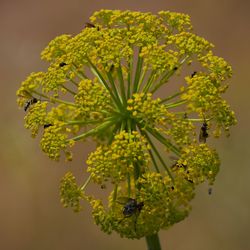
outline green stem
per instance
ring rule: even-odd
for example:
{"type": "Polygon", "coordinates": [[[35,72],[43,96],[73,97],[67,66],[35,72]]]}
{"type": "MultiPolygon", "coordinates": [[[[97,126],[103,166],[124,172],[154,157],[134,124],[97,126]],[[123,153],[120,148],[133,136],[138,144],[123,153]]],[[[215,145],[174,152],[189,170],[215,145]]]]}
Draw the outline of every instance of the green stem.
{"type": "MultiPolygon", "coordinates": [[[[174,67],[173,69],[167,72],[166,73],[161,79],[158,84],[156,84],[154,88],[151,92],[153,93],[159,89],[163,84],[167,83],[169,79],[176,71],[176,70],[174,67]]],[[[183,59],[178,65],[178,69],[179,68],[187,61],[190,56],[189,55],[184,58],[183,59]]]]}
{"type": "Polygon", "coordinates": [[[107,128],[110,127],[118,121],[114,119],[115,120],[109,120],[94,128],[90,130],[85,133],[79,135],[70,139],[69,138],[69,142],[71,140],[78,141],[89,136],[90,136],[107,128]]]}
{"type": "Polygon", "coordinates": [[[81,187],[82,192],[86,187],[90,181],[91,180],[91,176],[90,174],[88,178],[82,186],[81,187]]]}
{"type": "Polygon", "coordinates": [[[144,128],[157,139],[164,145],[178,156],[180,156],[180,150],[176,147],[168,140],[157,131],[149,127],[144,128]]]}
{"type": "Polygon", "coordinates": [[[84,73],[83,71],[77,69],[77,67],[74,63],[73,65],[74,69],[73,67],[74,74],[75,72],[77,76],[81,79],[88,79],[88,78],[84,73]]]}
{"type": "Polygon", "coordinates": [[[154,166],[157,172],[160,173],[160,171],[155,159],[153,153],[151,152],[153,151],[149,149],[148,151],[152,160],[154,166]]]}
{"type": "Polygon", "coordinates": [[[128,63],[128,76],[127,83],[128,81],[127,94],[127,99],[129,99],[131,94],[130,92],[131,90],[131,79],[133,71],[133,63],[131,55],[128,63]]]}
{"type": "Polygon", "coordinates": [[[66,87],[67,86],[62,85],[62,88],[69,92],[70,93],[75,96],[77,94],[75,92],[66,87]]]}
{"type": "Polygon", "coordinates": [[[117,72],[118,78],[120,85],[120,89],[123,102],[123,103],[125,106],[127,102],[126,98],[126,95],[124,81],[122,71],[122,69],[120,63],[118,69],[117,67],[117,72]]]}
{"type": "Polygon", "coordinates": [[[143,71],[138,84],[137,91],[138,93],[140,89],[140,88],[143,83],[145,79],[146,74],[148,70],[148,68],[145,68],[143,71]]]}
{"type": "Polygon", "coordinates": [[[74,120],[72,121],[67,121],[66,124],[69,125],[76,125],[78,124],[83,125],[96,124],[100,123],[100,121],[94,120],[74,120]]]}
{"type": "Polygon", "coordinates": [[[166,104],[165,106],[167,109],[177,107],[188,102],[187,100],[182,100],[172,103],[166,104]]]}
{"type": "Polygon", "coordinates": [[[162,165],[167,172],[169,176],[172,180],[173,182],[174,180],[174,179],[170,171],[165,163],[157,149],[150,138],[147,134],[145,131],[144,133],[141,129],[142,134],[145,135],[145,136],[147,139],[153,150],[160,161],[162,165]]]}
{"type": "MultiPolygon", "coordinates": [[[[76,105],[74,103],[65,101],[52,97],[48,96],[34,90],[32,92],[41,97],[45,98],[49,101],[54,102],[62,103],[67,105],[76,107],[76,105]]],[[[31,94],[30,91],[29,93],[31,94]]]]}
{"type": "Polygon", "coordinates": [[[78,83],[72,79],[71,79],[67,76],[68,81],[69,81],[75,85],[77,87],[78,87],[78,83]]]}
{"type": "Polygon", "coordinates": [[[106,72],[106,74],[110,82],[111,86],[112,89],[117,99],[117,102],[119,102],[119,105],[122,106],[121,98],[116,87],[113,77],[111,73],[112,72],[106,72]]]}
{"type": "Polygon", "coordinates": [[[166,98],[162,99],[160,103],[163,103],[172,99],[184,93],[185,92],[178,92],[174,94],[170,96],[169,96],[166,98]]]}
{"type": "Polygon", "coordinates": [[[103,77],[99,71],[95,66],[90,60],[91,59],[87,58],[88,60],[88,62],[90,66],[91,70],[93,73],[99,80],[103,85],[109,92],[112,98],[116,104],[119,110],[122,110],[122,106],[116,98],[114,94],[108,85],[108,84],[103,77]]]}
{"type": "Polygon", "coordinates": [[[151,87],[153,82],[154,82],[156,76],[155,73],[157,71],[153,70],[152,70],[147,82],[144,86],[142,92],[147,93],[150,88],[151,87]]]}
{"type": "Polygon", "coordinates": [[[143,59],[141,56],[140,58],[141,46],[138,53],[138,56],[136,70],[135,76],[133,89],[133,93],[136,93],[137,90],[140,77],[143,63],[143,59]]]}
{"type": "Polygon", "coordinates": [[[146,238],[147,246],[148,250],[161,250],[161,247],[159,238],[158,234],[153,234],[155,235],[146,236],[146,238]]]}

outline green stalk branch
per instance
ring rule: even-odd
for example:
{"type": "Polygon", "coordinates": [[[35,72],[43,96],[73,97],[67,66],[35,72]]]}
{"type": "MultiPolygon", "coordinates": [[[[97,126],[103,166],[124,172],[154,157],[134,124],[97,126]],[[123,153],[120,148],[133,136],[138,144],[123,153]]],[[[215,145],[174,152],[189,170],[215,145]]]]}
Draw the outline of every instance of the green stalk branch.
{"type": "Polygon", "coordinates": [[[176,97],[181,95],[185,92],[178,92],[174,94],[170,96],[169,96],[166,98],[162,99],[160,103],[163,103],[175,98],[176,97]]]}
{"type": "MultiPolygon", "coordinates": [[[[167,72],[166,73],[161,79],[158,84],[157,83],[151,92],[153,93],[157,91],[163,84],[167,83],[170,77],[176,72],[176,68],[173,68],[173,69],[167,72]]],[[[178,64],[177,68],[179,68],[188,60],[190,56],[189,55],[187,56],[178,64]]]]}
{"type": "Polygon", "coordinates": [[[106,74],[110,82],[111,86],[112,89],[116,97],[118,102],[119,102],[119,106],[122,106],[122,103],[120,95],[116,87],[115,82],[111,73],[110,72],[106,72],[106,74]]]}
{"type": "Polygon", "coordinates": [[[138,56],[136,70],[135,76],[133,89],[133,93],[137,93],[136,92],[138,88],[138,84],[140,79],[141,73],[143,63],[143,59],[144,58],[140,57],[140,53],[142,48],[140,47],[138,54],[138,56]]]}
{"type": "Polygon", "coordinates": [[[81,190],[83,191],[89,183],[91,179],[91,175],[89,175],[89,176],[85,183],[81,186],[81,190]]]}
{"type": "Polygon", "coordinates": [[[165,163],[163,159],[155,146],[150,138],[147,134],[148,133],[141,131],[143,130],[140,130],[142,134],[146,137],[152,148],[156,155],[160,161],[164,168],[167,172],[169,176],[172,180],[173,182],[174,180],[174,179],[169,169],[165,163]]]}
{"type": "Polygon", "coordinates": [[[189,101],[185,100],[181,100],[179,101],[167,104],[165,106],[167,109],[172,108],[174,108],[182,105],[183,104],[187,103],[189,101]]]}
{"type": "Polygon", "coordinates": [[[116,120],[111,120],[107,121],[96,127],[88,131],[87,132],[77,136],[67,140],[71,141],[70,140],[78,141],[92,135],[97,133],[101,131],[106,129],[111,126],[117,122],[116,120]]]}
{"type": "Polygon", "coordinates": [[[180,156],[180,150],[171,143],[163,136],[157,131],[149,127],[146,127],[146,130],[151,134],[157,139],[170,150],[176,154],[178,156],[180,156]]]}
{"type": "Polygon", "coordinates": [[[123,77],[121,65],[119,63],[119,67],[117,68],[117,72],[118,78],[120,85],[120,89],[123,102],[123,103],[126,107],[127,102],[125,88],[124,80],[123,77]]]}
{"type": "MultiPolygon", "coordinates": [[[[48,101],[60,103],[75,107],[76,107],[76,104],[72,103],[73,102],[64,101],[60,99],[48,96],[37,91],[33,90],[33,93],[48,100],[48,101]]],[[[29,92],[29,93],[31,96],[33,95],[29,92]]]]}
{"type": "Polygon", "coordinates": [[[131,95],[131,80],[133,72],[133,63],[132,56],[130,56],[128,63],[128,76],[127,83],[128,81],[127,94],[127,99],[129,99],[131,95]]]}
{"type": "Polygon", "coordinates": [[[149,149],[148,151],[152,160],[154,166],[157,172],[160,173],[160,171],[155,159],[153,153],[151,152],[153,151],[149,149]]]}
{"type": "Polygon", "coordinates": [[[156,77],[155,72],[157,71],[153,70],[152,70],[147,82],[144,86],[142,91],[143,93],[147,93],[151,87],[156,77]]]}
{"type": "Polygon", "coordinates": [[[69,92],[70,93],[75,96],[77,94],[75,92],[66,87],[67,86],[62,85],[62,88],[69,92]]]}
{"type": "Polygon", "coordinates": [[[137,91],[135,92],[139,92],[140,88],[143,83],[145,79],[146,74],[148,70],[147,66],[144,70],[143,68],[143,71],[138,84],[137,91]]]}
{"type": "Polygon", "coordinates": [[[88,61],[90,65],[91,70],[93,73],[99,80],[103,85],[109,92],[112,98],[116,104],[118,109],[121,110],[122,110],[122,106],[119,101],[120,100],[117,100],[115,96],[114,95],[114,94],[101,74],[95,66],[90,60],[90,59],[87,58],[88,61]]]}

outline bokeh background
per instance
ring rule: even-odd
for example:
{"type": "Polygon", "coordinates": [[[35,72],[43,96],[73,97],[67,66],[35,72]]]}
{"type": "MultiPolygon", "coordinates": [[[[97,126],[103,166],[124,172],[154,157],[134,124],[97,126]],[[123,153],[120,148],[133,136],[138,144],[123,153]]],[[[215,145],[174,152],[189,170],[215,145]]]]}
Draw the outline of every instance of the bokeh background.
{"type": "Polygon", "coordinates": [[[222,166],[211,196],[207,195],[207,184],[200,187],[193,202],[193,210],[188,218],[167,231],[160,232],[163,250],[249,250],[250,246],[249,236],[250,228],[250,170],[249,161],[250,119],[249,115],[250,85],[250,14],[250,1],[242,0],[189,0],[149,1],[133,0],[121,1],[109,0],[105,1],[65,0],[0,0],[0,82],[1,86],[0,97],[0,134],[0,250],[80,250],[101,249],[106,250],[147,249],[144,240],[133,240],[121,239],[116,233],[109,236],[103,233],[93,224],[88,205],[83,213],[76,214],[70,209],[65,209],[60,205],[58,188],[61,176],[71,168],[79,177],[84,169],[84,161],[91,147],[86,148],[82,145],[76,149],[77,154],[72,164],[51,162],[39,149],[38,140],[33,140],[23,126],[24,110],[17,110],[15,93],[21,82],[30,72],[44,70],[47,65],[40,60],[40,51],[56,36],[64,33],[77,34],[93,12],[102,8],[156,12],[160,10],[168,10],[190,14],[195,32],[216,45],[215,54],[223,57],[233,65],[234,76],[230,81],[232,85],[225,96],[237,114],[238,125],[231,130],[231,137],[212,142],[221,155],[222,166]]]}

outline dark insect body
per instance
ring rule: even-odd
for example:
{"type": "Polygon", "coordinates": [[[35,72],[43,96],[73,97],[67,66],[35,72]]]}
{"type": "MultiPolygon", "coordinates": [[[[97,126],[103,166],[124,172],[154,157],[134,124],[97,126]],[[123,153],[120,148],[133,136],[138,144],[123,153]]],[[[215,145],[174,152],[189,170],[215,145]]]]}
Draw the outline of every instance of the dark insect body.
{"type": "Polygon", "coordinates": [[[133,214],[140,213],[140,212],[142,209],[144,205],[144,202],[141,202],[137,203],[137,201],[135,199],[129,198],[127,203],[124,206],[123,210],[123,214],[125,217],[129,217],[133,215],[133,214]]]}
{"type": "Polygon", "coordinates": [[[51,124],[44,124],[44,129],[45,129],[49,127],[53,125],[51,124]]]}
{"type": "Polygon", "coordinates": [[[208,138],[208,131],[207,133],[208,129],[208,125],[205,120],[200,130],[199,138],[199,142],[204,143],[206,143],[206,139],[208,138]]]}
{"type": "Polygon", "coordinates": [[[31,105],[36,103],[39,101],[35,98],[32,98],[32,99],[26,102],[24,106],[24,111],[26,112],[31,105]]]}
{"type": "Polygon", "coordinates": [[[85,23],[85,28],[97,28],[98,32],[99,31],[99,27],[97,27],[93,24],[88,22],[85,23]]]}
{"type": "Polygon", "coordinates": [[[213,194],[212,193],[212,187],[209,187],[208,192],[209,195],[213,194]]]}
{"type": "Polygon", "coordinates": [[[197,73],[195,70],[191,75],[191,78],[193,78],[197,73]]]}
{"type": "MultiPolygon", "coordinates": [[[[137,219],[144,205],[144,202],[137,202],[136,199],[131,198],[127,198],[124,197],[124,199],[126,199],[126,202],[124,203],[123,212],[124,217],[123,219],[119,221],[119,224],[125,219],[130,217],[134,215],[135,215],[134,220],[134,229],[136,233],[136,229],[137,219]]],[[[120,201],[117,202],[122,204],[122,202],[118,202],[120,201]]]]}
{"type": "Polygon", "coordinates": [[[62,62],[58,65],[61,67],[63,67],[67,65],[65,62],[62,62]]]}

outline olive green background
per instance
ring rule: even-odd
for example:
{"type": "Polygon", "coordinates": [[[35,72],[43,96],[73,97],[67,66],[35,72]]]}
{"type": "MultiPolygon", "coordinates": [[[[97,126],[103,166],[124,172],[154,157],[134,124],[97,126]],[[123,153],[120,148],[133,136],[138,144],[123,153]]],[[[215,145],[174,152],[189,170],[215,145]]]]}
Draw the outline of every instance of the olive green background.
{"type": "Polygon", "coordinates": [[[38,139],[33,140],[27,130],[23,126],[24,111],[17,108],[15,93],[21,82],[31,71],[45,70],[46,64],[40,60],[40,51],[56,36],[64,33],[77,34],[93,12],[102,8],[113,9],[148,11],[155,13],[160,10],[168,10],[190,14],[195,32],[216,45],[214,52],[231,63],[234,70],[234,76],[230,81],[231,85],[225,97],[237,114],[238,125],[231,129],[231,137],[218,140],[209,139],[208,143],[216,147],[220,154],[223,163],[211,196],[207,194],[207,183],[200,187],[193,202],[193,210],[188,218],[167,231],[160,232],[163,250],[250,250],[250,200],[249,131],[250,67],[249,63],[250,51],[250,0],[194,0],[148,1],[132,0],[126,1],[42,0],[0,0],[0,77],[1,81],[0,104],[0,131],[1,135],[0,150],[0,250],[85,250],[96,249],[107,250],[146,249],[144,239],[138,240],[121,239],[115,232],[110,236],[103,233],[93,224],[88,205],[81,214],[75,214],[69,209],[64,209],[59,202],[58,187],[61,176],[70,169],[81,178],[85,167],[84,161],[87,155],[93,148],[90,144],[79,145],[75,150],[75,160],[70,164],[63,162],[52,162],[40,151],[38,139]]]}

